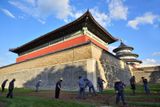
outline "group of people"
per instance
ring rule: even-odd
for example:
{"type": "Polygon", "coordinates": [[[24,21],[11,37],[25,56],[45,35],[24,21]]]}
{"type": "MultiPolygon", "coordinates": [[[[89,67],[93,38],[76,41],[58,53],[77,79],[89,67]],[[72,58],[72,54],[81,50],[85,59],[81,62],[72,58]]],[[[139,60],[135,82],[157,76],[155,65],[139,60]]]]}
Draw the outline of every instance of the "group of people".
{"type": "MultiPolygon", "coordinates": [[[[13,98],[13,95],[14,83],[16,80],[17,79],[12,79],[9,84],[7,96],[6,94],[7,99],[8,98],[13,98]]],[[[6,81],[5,79],[1,85],[2,90],[2,94],[5,90],[5,87],[8,80],[7,78],[6,81]]]]}
{"type": "MultiPolygon", "coordinates": [[[[79,76],[78,84],[79,86],[79,91],[78,98],[83,98],[84,100],[85,96],[85,91],[87,87],[89,89],[89,93],[95,95],[96,95],[96,92],[93,84],[92,81],[88,80],[90,79],[84,78],[81,76],[79,76]]],[[[61,78],[56,82],[55,91],[55,98],[58,99],[60,94],[61,86],[61,84],[63,80],[63,78],[61,78]]],[[[99,88],[100,92],[104,91],[103,90],[103,83],[105,82],[102,78],[98,77],[97,81],[99,88]]],[[[35,92],[38,92],[42,82],[42,80],[38,80],[35,86],[36,88],[35,87],[35,92]]]]}
{"type": "MultiPolygon", "coordinates": [[[[116,104],[118,104],[121,99],[124,106],[126,103],[124,97],[124,87],[126,86],[122,81],[118,80],[117,79],[114,85],[114,87],[116,94],[116,104]]],[[[133,95],[135,95],[136,91],[135,93],[136,89],[136,85],[135,76],[132,76],[130,79],[130,84],[132,91],[133,95]]],[[[143,84],[144,90],[146,94],[150,94],[150,91],[148,85],[148,80],[146,79],[147,78],[141,77],[143,84]]]]}
{"type": "Polygon", "coordinates": [[[78,98],[83,98],[84,100],[85,96],[85,90],[88,86],[89,90],[89,93],[94,93],[92,94],[96,95],[95,89],[92,82],[88,79],[86,78],[81,77],[83,76],[79,76],[78,84],[79,86],[79,93],[78,98]]]}
{"type": "MultiPolygon", "coordinates": [[[[58,99],[60,94],[61,86],[61,84],[63,80],[63,78],[61,78],[56,82],[55,93],[55,98],[58,99]]],[[[35,92],[39,92],[39,89],[42,83],[42,80],[38,80],[36,84],[35,85],[35,92]]]]}
{"type": "MultiPolygon", "coordinates": [[[[79,76],[78,84],[79,88],[79,91],[78,98],[83,99],[85,99],[85,93],[87,87],[89,89],[89,93],[95,95],[96,95],[96,92],[93,84],[91,80],[88,79],[81,76],[79,76]]],[[[57,81],[55,89],[55,98],[58,99],[60,94],[61,86],[61,84],[63,80],[63,78],[60,78],[59,81],[57,81]]],[[[103,84],[105,81],[99,77],[98,76],[98,81],[97,81],[99,88],[100,92],[104,91],[103,90],[103,84]]]]}
{"type": "MultiPolygon", "coordinates": [[[[96,95],[96,92],[93,84],[92,81],[88,79],[81,76],[79,76],[78,84],[79,88],[79,91],[78,98],[83,99],[85,99],[85,93],[87,87],[89,89],[89,93],[95,95],[96,95]]],[[[124,88],[126,85],[121,81],[117,79],[116,80],[114,84],[114,88],[116,93],[116,104],[118,104],[121,99],[124,106],[126,103],[124,97],[124,88]]],[[[58,99],[60,94],[61,88],[61,84],[63,80],[63,78],[61,78],[56,82],[55,93],[55,98],[58,99]]],[[[8,98],[12,98],[13,96],[14,82],[17,80],[15,79],[14,79],[10,81],[8,89],[8,92],[6,96],[8,98]]],[[[132,76],[130,79],[130,84],[133,94],[134,96],[136,92],[136,85],[135,76],[132,76]]],[[[149,94],[150,92],[148,85],[148,80],[146,79],[147,78],[141,77],[143,84],[144,90],[146,94],[149,94]]],[[[105,82],[102,78],[98,77],[97,79],[98,89],[99,87],[99,92],[103,92],[103,85],[105,82]]],[[[38,80],[35,86],[36,88],[37,89],[34,91],[38,92],[39,90],[40,85],[41,87],[41,82],[43,81],[39,80],[38,80]]],[[[7,78],[6,80],[4,80],[1,86],[2,90],[2,94],[5,90],[5,87],[8,80],[7,78]]]]}
{"type": "MultiPolygon", "coordinates": [[[[145,77],[141,77],[143,84],[144,90],[146,94],[150,94],[150,90],[148,86],[148,81],[145,77]]],[[[135,95],[136,85],[135,76],[132,76],[130,79],[130,84],[133,94],[134,95],[135,95]]]]}

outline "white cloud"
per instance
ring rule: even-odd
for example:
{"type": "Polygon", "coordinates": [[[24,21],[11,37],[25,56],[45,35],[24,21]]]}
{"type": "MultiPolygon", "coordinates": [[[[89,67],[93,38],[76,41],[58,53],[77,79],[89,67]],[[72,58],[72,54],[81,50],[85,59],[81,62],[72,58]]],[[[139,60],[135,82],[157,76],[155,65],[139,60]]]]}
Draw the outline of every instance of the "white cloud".
{"type": "Polygon", "coordinates": [[[90,10],[94,17],[101,25],[105,27],[110,26],[112,21],[115,20],[125,20],[127,19],[128,11],[128,7],[123,4],[123,0],[108,0],[108,8],[109,12],[108,13],[102,12],[97,8],[96,7],[91,9],[90,10]]]}
{"type": "Polygon", "coordinates": [[[69,0],[57,0],[59,1],[55,0],[35,0],[17,1],[13,0],[8,2],[10,3],[10,4],[18,8],[23,12],[39,20],[43,21],[44,24],[46,18],[50,16],[55,16],[59,19],[66,19],[71,13],[71,9],[72,11],[70,4],[69,5],[69,0]]]}
{"type": "MultiPolygon", "coordinates": [[[[66,22],[70,22],[72,18],[77,18],[81,16],[81,15],[85,12],[81,10],[77,10],[72,6],[70,4],[70,0],[33,0],[20,0],[18,1],[14,0],[10,0],[9,3],[17,8],[18,8],[23,12],[35,18],[40,22],[43,24],[44,24],[47,18],[47,17],[52,16],[56,16],[56,18],[63,20],[66,22]]],[[[128,8],[123,4],[123,0],[109,0],[108,3],[109,13],[102,12],[97,8],[91,8],[90,10],[92,13],[94,17],[102,26],[106,27],[110,25],[112,20],[126,20],[127,18],[128,8]]]]}
{"type": "Polygon", "coordinates": [[[20,15],[19,17],[18,15],[18,19],[25,19],[25,16],[24,15],[20,15]]]}
{"type": "Polygon", "coordinates": [[[128,21],[128,26],[132,27],[134,29],[138,29],[138,26],[144,24],[152,24],[150,25],[154,24],[155,20],[159,19],[158,18],[158,15],[154,15],[153,13],[149,12],[146,13],[142,16],[136,17],[135,19],[128,21]]]}
{"type": "MultiPolygon", "coordinates": [[[[100,11],[97,7],[93,7],[95,8],[91,8],[90,11],[97,22],[101,24],[100,25],[104,26],[105,27],[110,25],[110,21],[111,21],[108,15],[108,14],[105,13],[100,11]]],[[[77,19],[78,18],[82,15],[83,15],[85,11],[79,11],[73,10],[71,16],[72,17],[77,19]]]]}
{"type": "Polygon", "coordinates": [[[6,15],[14,19],[16,18],[9,10],[0,8],[1,11],[6,15]]]}
{"type": "Polygon", "coordinates": [[[34,6],[35,6],[36,2],[36,0],[23,0],[29,3],[34,6]]]}
{"type": "Polygon", "coordinates": [[[154,59],[146,58],[148,59],[143,60],[143,65],[156,65],[160,64],[160,62],[154,59]]]}
{"type": "Polygon", "coordinates": [[[33,14],[34,8],[33,10],[25,5],[25,4],[22,3],[17,1],[9,1],[9,3],[17,8],[18,8],[22,11],[30,15],[33,15],[31,14],[35,15],[33,14]]]}
{"type": "Polygon", "coordinates": [[[43,20],[39,19],[38,19],[39,22],[43,24],[47,23],[43,20]]]}
{"type": "Polygon", "coordinates": [[[101,12],[96,8],[94,8],[90,10],[97,22],[101,23],[99,24],[105,27],[110,24],[111,21],[109,17],[106,13],[101,12]]]}
{"type": "Polygon", "coordinates": [[[154,56],[160,56],[160,52],[155,52],[151,55],[154,56]]]}
{"type": "Polygon", "coordinates": [[[108,46],[109,52],[112,52],[110,53],[115,54],[113,51],[113,50],[118,47],[111,45],[108,46]]]}
{"type": "Polygon", "coordinates": [[[74,11],[76,12],[72,12],[71,16],[77,19],[78,18],[85,13],[82,11],[74,11]]]}
{"type": "Polygon", "coordinates": [[[110,0],[109,3],[108,8],[109,6],[109,14],[111,18],[111,19],[120,20],[118,19],[127,20],[128,11],[128,7],[123,4],[123,0],[110,0]]]}

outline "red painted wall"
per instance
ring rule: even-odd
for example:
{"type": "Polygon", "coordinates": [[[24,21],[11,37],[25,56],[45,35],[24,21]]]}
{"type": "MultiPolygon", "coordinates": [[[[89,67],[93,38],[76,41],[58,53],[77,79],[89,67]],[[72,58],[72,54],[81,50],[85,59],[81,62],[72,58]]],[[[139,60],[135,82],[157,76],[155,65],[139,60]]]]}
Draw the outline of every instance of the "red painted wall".
{"type": "Polygon", "coordinates": [[[34,58],[40,56],[53,52],[67,48],[83,43],[89,41],[89,40],[93,42],[98,46],[106,50],[108,50],[107,47],[104,46],[99,43],[93,39],[85,35],[82,35],[82,36],[72,39],[70,39],[70,40],[55,44],[56,45],[52,45],[38,50],[24,55],[20,56],[16,59],[16,62],[20,62],[24,61],[28,59],[34,58]]]}
{"type": "Polygon", "coordinates": [[[86,36],[86,40],[90,40],[91,41],[95,44],[101,48],[106,50],[107,52],[108,50],[107,46],[105,46],[99,43],[95,40],[91,38],[88,36],[86,36]]]}

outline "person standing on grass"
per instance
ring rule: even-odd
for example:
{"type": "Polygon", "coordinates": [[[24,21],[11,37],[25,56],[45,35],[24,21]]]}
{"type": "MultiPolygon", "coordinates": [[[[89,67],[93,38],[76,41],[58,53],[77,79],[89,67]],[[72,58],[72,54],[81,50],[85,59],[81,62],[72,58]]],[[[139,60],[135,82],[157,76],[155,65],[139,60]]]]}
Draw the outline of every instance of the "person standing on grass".
{"type": "Polygon", "coordinates": [[[6,80],[4,80],[1,86],[2,90],[2,94],[5,90],[5,86],[8,80],[7,78],[6,80]]]}
{"type": "Polygon", "coordinates": [[[135,94],[136,87],[135,82],[135,76],[132,76],[130,79],[130,84],[133,94],[134,96],[135,94]]]}
{"type": "Polygon", "coordinates": [[[37,82],[35,87],[36,87],[35,93],[36,92],[40,91],[39,90],[39,86],[40,87],[42,81],[41,80],[37,80],[39,81],[37,82]]]}
{"type": "Polygon", "coordinates": [[[124,90],[125,84],[121,81],[117,79],[115,82],[114,87],[116,94],[116,104],[118,104],[121,98],[123,105],[127,105],[126,104],[124,97],[124,90]]]}
{"type": "Polygon", "coordinates": [[[81,76],[79,76],[79,82],[78,80],[79,89],[79,93],[78,98],[79,98],[82,99],[80,98],[85,99],[85,82],[83,77],[81,76]]]}
{"type": "Polygon", "coordinates": [[[144,90],[146,94],[150,94],[150,91],[148,85],[148,80],[146,78],[142,77],[141,77],[143,82],[144,90]]]}
{"type": "Polygon", "coordinates": [[[103,83],[105,82],[102,78],[98,77],[97,81],[99,89],[99,93],[100,91],[102,94],[103,90],[103,83]]]}
{"type": "Polygon", "coordinates": [[[60,94],[61,86],[61,84],[63,80],[63,78],[60,78],[58,82],[56,83],[55,92],[55,98],[58,99],[60,94]]]}
{"type": "Polygon", "coordinates": [[[95,96],[96,94],[95,89],[92,82],[88,79],[86,79],[88,78],[84,79],[86,84],[85,83],[85,87],[89,87],[89,93],[92,93],[92,91],[95,96]]]}
{"type": "Polygon", "coordinates": [[[9,84],[8,91],[8,93],[6,97],[8,98],[10,98],[8,97],[13,98],[13,95],[14,83],[16,80],[17,79],[13,79],[9,84]]]}

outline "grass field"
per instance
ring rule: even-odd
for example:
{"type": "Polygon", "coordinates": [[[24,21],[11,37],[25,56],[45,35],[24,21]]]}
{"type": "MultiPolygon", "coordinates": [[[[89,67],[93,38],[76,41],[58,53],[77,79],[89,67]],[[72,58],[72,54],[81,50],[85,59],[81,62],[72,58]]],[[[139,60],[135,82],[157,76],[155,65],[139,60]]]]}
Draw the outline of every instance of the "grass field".
{"type": "MultiPolygon", "coordinates": [[[[0,94],[0,107],[99,107],[103,106],[104,107],[109,105],[111,107],[119,107],[117,106],[123,107],[122,104],[119,104],[118,106],[114,104],[115,100],[115,94],[113,89],[106,90],[102,93],[100,94],[99,92],[97,96],[88,95],[85,100],[75,98],[77,97],[77,93],[75,92],[62,92],[59,100],[57,100],[53,98],[54,94],[54,91],[52,91],[44,90],[37,93],[30,89],[18,88],[19,89],[15,89],[14,92],[15,97],[12,99],[8,99],[4,96],[6,96],[6,92],[2,94],[0,94]]],[[[126,95],[125,98],[127,102],[127,106],[125,107],[160,107],[160,84],[153,84],[155,85],[150,85],[151,94],[149,95],[145,95],[143,91],[143,87],[141,85],[137,86],[137,88],[136,95],[132,95],[130,88],[131,87],[126,87],[125,91],[126,95]]]]}

